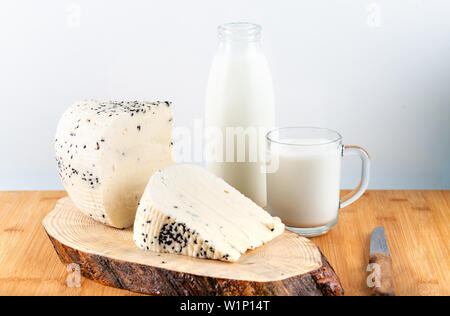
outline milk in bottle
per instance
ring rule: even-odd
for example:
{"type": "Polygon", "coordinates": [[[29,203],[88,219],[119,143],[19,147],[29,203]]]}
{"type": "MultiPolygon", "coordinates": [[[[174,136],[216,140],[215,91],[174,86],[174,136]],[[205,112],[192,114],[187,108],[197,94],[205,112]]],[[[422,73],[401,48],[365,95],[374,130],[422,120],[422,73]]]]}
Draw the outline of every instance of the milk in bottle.
{"type": "Polygon", "coordinates": [[[266,176],[262,170],[265,154],[265,134],[275,125],[275,111],[273,87],[270,70],[260,45],[261,31],[260,26],[248,23],[231,23],[219,26],[219,45],[210,70],[206,99],[205,125],[206,129],[206,150],[215,151],[214,155],[206,156],[207,164],[207,169],[223,179],[262,207],[266,207],[266,176]],[[222,135],[222,139],[216,135],[219,130],[222,135]]]}

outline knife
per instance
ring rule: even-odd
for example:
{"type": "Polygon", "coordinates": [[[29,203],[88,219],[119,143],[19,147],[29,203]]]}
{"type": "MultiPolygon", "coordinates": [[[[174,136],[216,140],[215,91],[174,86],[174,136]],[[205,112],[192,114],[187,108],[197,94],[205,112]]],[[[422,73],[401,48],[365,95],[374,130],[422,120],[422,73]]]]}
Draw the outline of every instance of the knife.
{"type": "Polygon", "coordinates": [[[381,226],[374,229],[371,235],[370,248],[370,258],[369,262],[375,270],[375,277],[379,279],[375,281],[375,285],[372,289],[372,296],[395,296],[394,283],[393,285],[392,263],[386,238],[384,227],[381,226]]]}

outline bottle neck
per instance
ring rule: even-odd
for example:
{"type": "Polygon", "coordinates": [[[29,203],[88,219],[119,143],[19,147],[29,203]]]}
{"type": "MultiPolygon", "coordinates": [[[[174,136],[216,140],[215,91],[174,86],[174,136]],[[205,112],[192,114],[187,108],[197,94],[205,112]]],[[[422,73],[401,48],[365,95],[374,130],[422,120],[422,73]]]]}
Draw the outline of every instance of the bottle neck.
{"type": "Polygon", "coordinates": [[[257,53],[261,51],[261,47],[260,42],[233,42],[219,41],[218,48],[218,53],[225,54],[239,55],[257,53]]]}
{"type": "Polygon", "coordinates": [[[228,23],[218,27],[219,51],[223,53],[247,53],[256,52],[260,50],[261,42],[260,43],[261,35],[261,28],[259,25],[248,23],[228,23]]]}

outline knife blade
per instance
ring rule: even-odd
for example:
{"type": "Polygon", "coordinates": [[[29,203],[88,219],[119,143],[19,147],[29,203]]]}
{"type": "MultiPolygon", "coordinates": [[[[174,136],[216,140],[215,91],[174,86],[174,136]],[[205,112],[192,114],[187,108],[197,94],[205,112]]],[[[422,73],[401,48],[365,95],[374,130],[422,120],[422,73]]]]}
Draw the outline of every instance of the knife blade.
{"type": "Polygon", "coordinates": [[[383,254],[390,255],[389,250],[387,243],[384,227],[382,226],[375,228],[372,232],[371,236],[370,251],[370,255],[376,254],[379,253],[383,254]]]}
{"type": "Polygon", "coordinates": [[[374,271],[373,276],[375,279],[375,284],[372,288],[372,296],[395,296],[394,283],[393,285],[392,263],[384,227],[382,226],[376,228],[372,231],[370,243],[370,258],[369,262],[374,271]]]}

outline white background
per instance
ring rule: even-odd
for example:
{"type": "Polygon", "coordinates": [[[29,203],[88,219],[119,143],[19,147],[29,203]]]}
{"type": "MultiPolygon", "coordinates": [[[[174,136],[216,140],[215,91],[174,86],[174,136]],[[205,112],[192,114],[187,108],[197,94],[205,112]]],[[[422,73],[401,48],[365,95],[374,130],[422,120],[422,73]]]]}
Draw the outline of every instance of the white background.
{"type": "MultiPolygon", "coordinates": [[[[331,0],[257,0],[177,0],[143,1],[83,0],[76,1],[54,0],[1,0],[0,8],[0,189],[60,189],[61,185],[57,176],[53,154],[53,140],[58,117],[75,100],[89,98],[118,99],[173,100],[176,126],[192,127],[194,120],[202,118],[208,69],[216,48],[216,28],[218,24],[233,21],[250,21],[263,25],[264,49],[271,65],[277,100],[277,121],[279,126],[302,125],[329,127],[342,132],[345,143],[361,145],[369,151],[373,159],[371,189],[450,189],[450,1],[428,0],[343,1],[331,0]]],[[[357,182],[359,167],[356,161],[346,161],[343,187],[351,187],[357,182]]]]}

